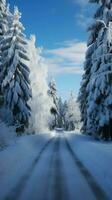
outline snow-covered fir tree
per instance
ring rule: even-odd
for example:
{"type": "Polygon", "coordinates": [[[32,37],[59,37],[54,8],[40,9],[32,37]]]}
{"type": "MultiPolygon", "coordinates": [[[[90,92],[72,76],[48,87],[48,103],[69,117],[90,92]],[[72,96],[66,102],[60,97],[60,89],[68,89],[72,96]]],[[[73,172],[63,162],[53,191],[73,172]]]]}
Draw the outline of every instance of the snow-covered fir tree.
{"type": "Polygon", "coordinates": [[[63,104],[63,110],[64,108],[63,113],[63,117],[64,123],[64,127],[66,130],[66,115],[68,108],[67,100],[65,100],[63,104]]]}
{"type": "MultiPolygon", "coordinates": [[[[85,100],[84,110],[86,114],[84,116],[84,112],[81,111],[83,115],[83,119],[85,116],[86,122],[87,123],[84,123],[86,133],[87,133],[100,137],[107,139],[107,138],[112,137],[112,82],[112,71],[111,67],[112,63],[112,4],[111,0],[106,1],[108,0],[96,1],[90,0],[91,3],[98,3],[99,7],[96,12],[94,17],[94,21],[93,25],[89,28],[91,35],[89,41],[89,46],[88,50],[92,48],[91,65],[87,65],[90,67],[90,71],[89,76],[86,77],[86,81],[88,78],[88,81],[85,88],[86,94],[86,98],[82,93],[83,100],[80,100],[81,106],[82,107],[85,100]]],[[[86,70],[85,73],[86,75],[86,70]]],[[[82,87],[84,86],[83,84],[82,87]]]]}
{"type": "Polygon", "coordinates": [[[3,78],[2,82],[2,86],[5,97],[5,104],[7,108],[11,111],[13,118],[13,122],[15,123],[24,130],[25,127],[28,127],[30,114],[31,113],[30,108],[28,104],[28,102],[31,97],[31,93],[29,75],[30,71],[26,64],[25,65],[26,60],[29,60],[26,49],[27,42],[26,41],[25,35],[23,34],[24,28],[21,22],[19,21],[21,17],[21,15],[17,7],[15,7],[13,19],[9,29],[7,33],[5,34],[3,39],[0,44],[0,48],[3,53],[3,58],[1,66],[3,68],[2,72],[3,78]]]}
{"type": "Polygon", "coordinates": [[[62,101],[62,99],[60,96],[58,103],[58,113],[59,111],[58,120],[58,126],[59,128],[63,128],[64,126],[64,105],[62,101]]]}
{"type": "Polygon", "coordinates": [[[58,120],[59,112],[58,103],[58,99],[57,92],[56,83],[54,79],[52,79],[49,83],[48,95],[51,97],[53,105],[51,108],[51,111],[50,109],[52,116],[53,114],[54,118],[50,124],[50,128],[52,129],[56,127],[57,125],[58,127],[58,120]]]}
{"type": "Polygon", "coordinates": [[[68,132],[69,131],[75,130],[76,127],[77,129],[80,128],[80,113],[79,106],[77,102],[74,94],[73,93],[72,91],[70,95],[70,96],[67,102],[67,106],[64,108],[66,109],[65,114],[65,128],[68,132]]]}
{"type": "MultiPolygon", "coordinates": [[[[0,42],[2,41],[4,36],[6,33],[8,29],[8,24],[9,26],[8,21],[8,16],[9,12],[8,14],[7,10],[8,12],[6,2],[5,0],[0,0],[0,42]]],[[[0,51],[0,107],[3,106],[4,98],[3,99],[3,94],[1,89],[1,85],[2,77],[1,78],[2,74],[2,71],[3,69],[1,65],[3,57],[1,48],[0,51]]]]}
{"type": "Polygon", "coordinates": [[[1,40],[3,35],[7,32],[8,26],[8,14],[7,9],[6,0],[0,0],[0,42],[1,40]]]}
{"type": "Polygon", "coordinates": [[[93,56],[92,61],[93,63],[91,71],[92,71],[91,81],[89,85],[88,90],[91,89],[92,93],[90,93],[89,99],[93,97],[92,107],[89,103],[88,111],[89,115],[89,119],[93,122],[91,128],[92,126],[92,134],[94,134],[103,138],[107,139],[111,137],[112,137],[112,99],[112,69],[111,67],[112,63],[112,3],[110,0],[108,1],[102,1],[100,5],[99,10],[95,15],[96,19],[100,18],[100,22],[102,25],[102,27],[99,32],[97,42],[96,49],[93,56]],[[93,119],[94,116],[96,116],[94,121],[93,119]],[[96,69],[96,67],[94,63],[96,63],[97,67],[96,69]]]}
{"type": "Polygon", "coordinates": [[[50,109],[52,105],[52,103],[51,99],[48,95],[47,93],[48,89],[47,78],[47,67],[44,60],[42,56],[42,49],[36,47],[36,38],[33,34],[28,42],[28,47],[29,57],[30,59],[29,66],[31,70],[30,75],[31,84],[32,92],[32,98],[30,102],[31,109],[32,111],[30,121],[30,129],[32,132],[32,128],[35,133],[39,132],[43,133],[42,132],[48,131],[46,130],[49,129],[49,123],[52,118],[51,116],[50,109]]]}
{"type": "MultiPolygon", "coordinates": [[[[85,59],[84,68],[84,72],[81,84],[81,86],[78,99],[80,103],[81,117],[81,121],[83,122],[82,129],[83,133],[88,134],[86,133],[90,133],[90,129],[88,129],[87,121],[88,117],[87,113],[88,105],[88,96],[90,91],[87,90],[88,84],[91,78],[91,69],[93,64],[92,61],[92,57],[94,52],[96,48],[96,46],[99,30],[100,30],[102,26],[101,22],[97,21],[96,20],[96,13],[94,17],[95,18],[93,24],[89,26],[88,30],[90,34],[89,37],[87,44],[88,49],[87,50],[85,59]]],[[[90,3],[98,3],[98,1],[96,0],[89,0],[90,3]]],[[[101,18],[97,18],[97,20],[99,19],[101,18]]]]}

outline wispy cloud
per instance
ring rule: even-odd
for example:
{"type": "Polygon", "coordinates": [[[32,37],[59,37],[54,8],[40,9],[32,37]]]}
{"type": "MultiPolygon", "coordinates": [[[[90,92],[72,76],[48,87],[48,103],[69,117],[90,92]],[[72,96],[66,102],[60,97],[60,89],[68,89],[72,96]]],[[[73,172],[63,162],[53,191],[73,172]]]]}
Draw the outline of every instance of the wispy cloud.
{"type": "MultiPolygon", "coordinates": [[[[53,64],[49,65],[48,69],[50,70],[48,72],[50,76],[58,75],[63,74],[82,74],[83,72],[83,70],[81,68],[77,67],[70,66],[62,67],[61,67],[57,64],[51,63],[53,64]]],[[[48,62],[47,64],[49,64],[48,62]]]]}
{"type": "Polygon", "coordinates": [[[91,14],[92,13],[94,9],[93,4],[92,6],[89,2],[89,0],[73,0],[74,4],[76,4],[80,6],[80,11],[79,13],[75,15],[75,19],[78,25],[79,25],[83,28],[86,29],[87,27],[91,22],[92,21],[91,14]]]}
{"type": "Polygon", "coordinates": [[[92,18],[87,16],[83,13],[83,10],[81,13],[76,15],[75,17],[77,22],[82,28],[86,29],[88,25],[92,22],[92,18]]]}
{"type": "Polygon", "coordinates": [[[79,4],[79,5],[84,7],[85,6],[88,4],[88,0],[73,0],[75,4],[76,3],[79,4]]]}
{"type": "Polygon", "coordinates": [[[44,56],[46,57],[46,61],[48,66],[48,68],[50,75],[63,74],[82,74],[83,70],[82,69],[83,63],[85,58],[86,44],[85,42],[79,42],[76,40],[72,40],[74,41],[65,41],[60,48],[50,49],[44,50],[44,56]]]}

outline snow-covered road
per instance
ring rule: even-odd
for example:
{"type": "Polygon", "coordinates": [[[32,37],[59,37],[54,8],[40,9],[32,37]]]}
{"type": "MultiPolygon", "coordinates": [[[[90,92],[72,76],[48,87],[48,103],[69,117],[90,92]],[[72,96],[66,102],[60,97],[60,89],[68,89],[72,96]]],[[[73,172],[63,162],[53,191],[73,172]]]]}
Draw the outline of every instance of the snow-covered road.
{"type": "Polygon", "coordinates": [[[80,159],[75,153],[70,143],[68,138],[66,138],[66,134],[62,133],[56,133],[54,137],[44,137],[40,138],[40,143],[37,139],[35,135],[31,138],[32,146],[29,139],[26,143],[25,139],[21,142],[17,143],[16,147],[9,148],[10,153],[15,150],[15,155],[13,154],[6,163],[10,165],[4,168],[5,163],[5,159],[9,159],[6,152],[6,158],[4,158],[4,151],[2,156],[4,159],[2,165],[0,167],[0,200],[62,200],[84,200],[82,199],[91,200],[106,200],[108,199],[105,193],[93,177],[88,170],[83,164],[80,159]],[[27,146],[29,141],[30,148],[27,146]],[[18,148],[21,148],[18,153],[18,148]],[[38,145],[36,147],[36,140],[38,145]],[[25,142],[27,145],[24,147],[25,142]]]}

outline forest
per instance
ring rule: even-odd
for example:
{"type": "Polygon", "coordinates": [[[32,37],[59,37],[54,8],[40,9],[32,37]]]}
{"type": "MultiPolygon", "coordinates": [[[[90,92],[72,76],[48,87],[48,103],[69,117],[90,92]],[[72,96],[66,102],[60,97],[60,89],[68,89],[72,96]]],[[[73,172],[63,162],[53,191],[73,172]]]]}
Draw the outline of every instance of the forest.
{"type": "Polygon", "coordinates": [[[84,200],[112,200],[112,171],[109,169],[112,164],[112,0],[58,0],[54,2],[50,0],[46,2],[42,0],[25,2],[0,0],[0,200],[84,200]],[[13,4],[19,5],[22,8],[23,14],[19,8],[13,4]],[[30,23],[30,16],[36,18],[30,23]],[[71,15],[74,21],[70,22],[71,15]],[[74,29],[70,26],[74,23],[74,29]],[[71,36],[67,37],[71,30],[71,36]],[[85,32],[85,25],[88,27],[85,32]]]}

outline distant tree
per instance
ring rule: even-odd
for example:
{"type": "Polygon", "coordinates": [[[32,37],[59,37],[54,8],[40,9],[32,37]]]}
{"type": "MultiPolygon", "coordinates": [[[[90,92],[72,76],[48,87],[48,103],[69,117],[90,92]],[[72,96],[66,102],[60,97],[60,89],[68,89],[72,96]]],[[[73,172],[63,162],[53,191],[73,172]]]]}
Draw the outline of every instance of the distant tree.
{"type": "Polygon", "coordinates": [[[80,115],[79,106],[77,102],[73,93],[71,93],[66,105],[65,110],[65,129],[69,131],[75,130],[75,128],[79,128],[80,119],[80,115]]]}
{"type": "MultiPolygon", "coordinates": [[[[17,125],[18,126],[24,130],[25,127],[28,127],[30,114],[30,108],[28,104],[28,102],[31,97],[31,93],[29,75],[30,71],[25,62],[29,60],[27,53],[26,46],[27,44],[25,36],[23,33],[24,28],[20,21],[19,20],[21,17],[21,15],[16,6],[15,9],[12,24],[0,44],[0,49],[2,50],[3,54],[3,60],[1,66],[3,69],[2,73],[3,77],[2,86],[5,98],[5,103],[6,107],[10,110],[13,116],[13,120],[17,125]]],[[[19,130],[18,128],[17,131],[19,130]]]]}
{"type": "Polygon", "coordinates": [[[56,84],[55,80],[51,80],[49,84],[48,95],[51,97],[53,104],[52,108],[51,106],[51,110],[50,110],[52,115],[54,115],[54,121],[53,119],[52,123],[51,127],[54,128],[57,126],[58,126],[58,116],[59,114],[58,101],[57,93],[56,84]]]}
{"type": "Polygon", "coordinates": [[[68,110],[68,106],[67,101],[66,99],[63,104],[63,110],[64,108],[63,112],[63,116],[64,124],[64,128],[67,129],[66,118],[66,114],[68,110]]]}
{"type": "Polygon", "coordinates": [[[64,105],[60,96],[58,103],[58,113],[59,111],[58,118],[58,126],[59,128],[63,128],[64,126],[64,105]]]}

